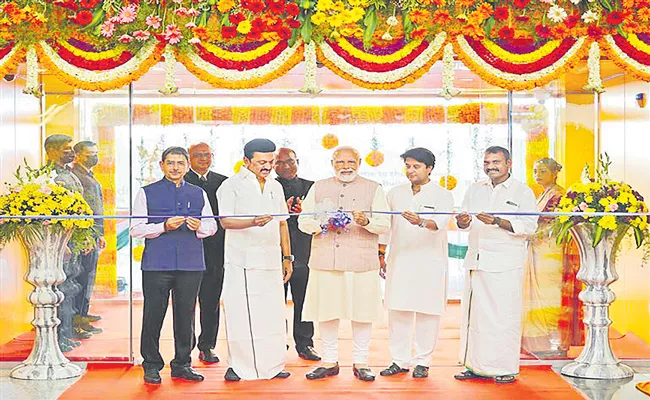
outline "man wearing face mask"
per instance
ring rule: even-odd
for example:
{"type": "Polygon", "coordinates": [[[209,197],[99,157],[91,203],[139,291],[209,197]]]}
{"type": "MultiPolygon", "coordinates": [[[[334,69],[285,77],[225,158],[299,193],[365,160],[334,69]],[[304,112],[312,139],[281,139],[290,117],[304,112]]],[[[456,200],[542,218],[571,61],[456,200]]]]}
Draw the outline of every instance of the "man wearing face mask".
{"type": "Polygon", "coordinates": [[[351,320],[353,335],[353,373],[360,380],[373,381],[376,377],[368,366],[371,328],[373,322],[379,322],[382,315],[378,249],[379,235],[388,231],[390,227],[390,215],[373,213],[372,211],[389,211],[384,192],[379,183],[357,176],[361,160],[358,150],[350,147],[340,147],[333,152],[332,161],[335,177],[318,181],[312,186],[303,203],[303,213],[311,213],[324,207],[335,208],[323,211],[352,210],[352,222],[346,231],[333,231],[323,234],[322,222],[317,215],[301,215],[298,219],[299,230],[313,236],[310,260],[310,273],[302,319],[318,322],[322,341],[322,351],[323,365],[306,374],[307,380],[320,379],[339,374],[338,355],[338,333],[340,320],[351,320]]]}
{"type": "MultiPolygon", "coordinates": [[[[69,352],[82,343],[75,339],[86,339],[92,337],[91,333],[73,326],[73,318],[75,314],[75,303],[76,295],[81,291],[81,286],[76,281],[76,277],[81,271],[81,266],[77,257],[67,250],[64,260],[63,269],[67,279],[57,287],[64,295],[64,299],[58,310],[58,317],[60,321],[58,328],[58,338],[59,346],[62,352],[69,352]]],[[[75,153],[72,146],[72,138],[62,134],[55,134],[46,138],[44,145],[47,157],[47,161],[52,167],[56,174],[54,181],[58,184],[72,191],[84,193],[83,187],[80,181],[71,171],[69,164],[75,160],[75,153]]]]}
{"type": "MultiPolygon", "coordinates": [[[[94,219],[94,225],[97,235],[97,246],[87,254],[80,255],[81,272],[77,278],[77,283],[81,284],[81,290],[76,297],[76,308],[77,314],[74,318],[74,326],[94,334],[101,333],[102,330],[91,325],[91,323],[100,320],[101,316],[89,314],[90,299],[94,288],[97,264],[100,251],[106,247],[106,242],[104,238],[104,219],[94,219]]],[[[103,197],[101,184],[95,179],[92,169],[98,164],[98,149],[96,143],[89,141],[82,141],[73,146],[76,157],[72,172],[80,181],[84,189],[83,196],[95,215],[103,215],[103,197]]]]}
{"type": "Polygon", "coordinates": [[[463,212],[455,217],[459,229],[469,229],[468,250],[463,264],[466,271],[462,307],[460,361],[467,369],[454,377],[459,380],[491,378],[497,383],[512,383],[519,371],[523,284],[523,268],[526,256],[527,238],[534,233],[537,227],[537,217],[533,215],[500,215],[492,213],[536,213],[536,201],[532,190],[512,177],[510,173],[512,163],[510,152],[502,147],[494,146],[486,149],[484,157],[484,171],[489,179],[472,185],[466,193],[462,205],[463,212]]]}
{"type": "Polygon", "coordinates": [[[388,202],[392,211],[402,211],[402,215],[392,215],[391,231],[380,238],[380,258],[389,244],[387,267],[385,305],[389,313],[389,347],[393,363],[379,374],[389,376],[406,373],[413,364],[413,378],[426,378],[439,331],[440,318],[446,305],[448,255],[447,232],[448,215],[420,215],[416,212],[452,212],[454,202],[452,194],[429,179],[435,164],[435,154],[424,148],[413,148],[402,154],[409,183],[395,187],[388,192],[388,202]],[[411,354],[411,339],[415,320],[415,358],[411,354]]]}
{"type": "Polygon", "coordinates": [[[270,177],[275,161],[275,144],[267,139],[253,139],[244,146],[244,165],[236,175],[227,179],[217,191],[220,215],[228,217],[221,219],[222,227],[226,229],[223,298],[228,346],[228,358],[229,366],[223,379],[229,381],[288,378],[291,374],[283,370],[286,359],[286,336],[283,285],[291,278],[293,257],[291,253],[290,237],[286,220],[288,211],[282,185],[270,177]],[[272,216],[272,214],[286,214],[283,216],[272,216]]]}

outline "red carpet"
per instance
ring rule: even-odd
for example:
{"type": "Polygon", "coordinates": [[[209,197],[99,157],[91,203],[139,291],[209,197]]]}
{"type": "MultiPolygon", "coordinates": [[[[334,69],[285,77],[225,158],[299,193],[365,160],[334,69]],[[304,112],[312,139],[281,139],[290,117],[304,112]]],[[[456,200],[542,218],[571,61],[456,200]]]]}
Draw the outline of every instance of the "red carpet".
{"type": "MultiPolygon", "coordinates": [[[[93,303],[91,313],[103,315],[103,319],[93,325],[103,328],[104,332],[82,342],[81,346],[66,354],[69,359],[75,361],[129,361],[129,315],[128,302],[122,301],[101,300],[93,303]]],[[[433,361],[434,365],[456,365],[458,360],[460,313],[460,304],[451,303],[442,318],[441,330],[433,361]]],[[[620,338],[620,334],[613,331],[611,343],[616,356],[623,359],[650,359],[650,345],[633,334],[629,333],[620,338]]],[[[0,346],[0,361],[22,361],[30,354],[34,333],[28,332],[0,346]]],[[[388,338],[387,323],[373,327],[372,334],[370,365],[386,366],[390,361],[387,339],[388,338]]],[[[171,306],[165,321],[161,338],[161,353],[168,362],[173,356],[173,340],[171,306]]],[[[351,331],[349,323],[341,325],[340,359],[342,365],[351,365],[351,331]]],[[[142,300],[133,300],[133,314],[134,354],[139,357],[139,337],[141,328],[142,300]]],[[[217,352],[225,357],[227,353],[227,348],[224,329],[220,329],[217,352]]],[[[288,366],[303,366],[307,364],[296,356],[295,351],[291,350],[289,354],[288,366]]],[[[582,347],[572,347],[568,355],[573,358],[580,354],[582,347]]],[[[287,320],[292,321],[292,307],[288,306],[287,311],[287,320]]],[[[320,348],[319,340],[315,339],[316,349],[320,348]]],[[[530,356],[522,355],[522,359],[530,359],[530,356]]],[[[196,325],[198,330],[200,325],[197,319],[196,325]]],[[[196,350],[193,357],[198,358],[196,350]]],[[[225,326],[222,320],[221,327],[225,326]]]]}
{"type": "Polygon", "coordinates": [[[159,386],[145,385],[142,381],[142,368],[104,364],[100,365],[90,364],[85,375],[62,395],[61,399],[81,399],[112,398],[123,399],[150,398],[179,400],[207,398],[248,399],[270,398],[275,399],[317,400],[346,399],[402,399],[433,398],[485,400],[492,399],[583,399],[580,395],[566,382],[547,366],[523,367],[517,382],[509,385],[498,385],[489,380],[462,382],[453,379],[453,374],[459,371],[459,367],[431,367],[429,379],[415,380],[408,375],[392,378],[377,377],[376,382],[362,382],[353,377],[351,368],[343,368],[339,376],[320,381],[308,381],[303,376],[311,367],[297,367],[287,368],[293,375],[286,380],[226,382],[222,379],[226,366],[198,366],[197,370],[206,376],[206,380],[197,384],[173,380],[169,376],[169,368],[162,371],[163,384],[159,386]]]}

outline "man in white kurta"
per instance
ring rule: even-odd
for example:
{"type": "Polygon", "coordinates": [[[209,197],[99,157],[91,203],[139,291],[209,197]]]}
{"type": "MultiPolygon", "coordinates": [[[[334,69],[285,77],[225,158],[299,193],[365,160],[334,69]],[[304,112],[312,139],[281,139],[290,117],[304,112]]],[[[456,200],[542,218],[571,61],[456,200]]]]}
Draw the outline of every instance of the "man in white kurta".
{"type": "Polygon", "coordinates": [[[313,236],[310,259],[310,273],[303,310],[303,320],[318,322],[322,343],[322,365],[306,375],[307,379],[320,379],[338,374],[338,332],[340,320],[351,320],[353,336],[353,373],[359,380],[372,381],[376,377],[367,365],[372,322],[380,322],[382,314],[379,271],[378,242],[379,235],[386,232],[390,226],[390,216],[369,211],[388,211],[384,191],[378,183],[356,175],[361,161],[358,151],[348,147],[341,147],[334,152],[332,162],[336,177],[315,182],[303,202],[302,211],[306,213],[314,212],[317,208],[330,207],[329,211],[340,210],[353,210],[351,223],[346,231],[322,233],[321,221],[315,215],[301,215],[298,220],[300,230],[313,236]]]}
{"type": "Polygon", "coordinates": [[[461,340],[460,359],[467,371],[454,375],[456,379],[494,378],[497,383],[512,383],[519,370],[519,362],[521,335],[523,268],[527,250],[526,243],[527,236],[535,233],[537,217],[533,215],[498,215],[499,212],[512,213],[536,213],[536,199],[531,189],[510,176],[511,160],[507,149],[495,146],[486,149],[483,168],[488,177],[487,181],[475,183],[468,190],[463,201],[463,213],[456,216],[458,228],[469,229],[469,246],[464,265],[466,270],[465,287],[462,302],[461,340]]]}
{"type": "Polygon", "coordinates": [[[265,139],[256,139],[245,145],[245,166],[234,176],[224,181],[217,192],[220,216],[245,215],[254,215],[258,217],[222,218],[222,226],[226,229],[223,298],[228,346],[229,367],[224,378],[229,381],[281,378],[289,377],[289,372],[283,372],[286,358],[286,337],[284,291],[283,284],[291,275],[291,260],[286,217],[271,216],[271,214],[288,214],[282,186],[275,179],[267,178],[273,167],[275,144],[265,139]]]}
{"type": "Polygon", "coordinates": [[[389,313],[389,346],[393,364],[381,372],[381,376],[390,376],[408,372],[410,367],[414,365],[413,378],[424,378],[428,376],[428,370],[439,332],[440,317],[446,306],[447,270],[448,266],[447,229],[449,215],[429,215],[416,213],[439,212],[452,212],[454,202],[452,194],[430,180],[429,176],[435,164],[435,156],[429,150],[422,148],[413,148],[401,155],[405,163],[406,173],[410,183],[395,187],[389,191],[387,198],[391,211],[402,211],[401,215],[392,215],[390,234],[380,236],[380,245],[388,245],[385,305],[389,313]],[[411,341],[414,319],[415,323],[415,356],[411,352],[411,341]]]}

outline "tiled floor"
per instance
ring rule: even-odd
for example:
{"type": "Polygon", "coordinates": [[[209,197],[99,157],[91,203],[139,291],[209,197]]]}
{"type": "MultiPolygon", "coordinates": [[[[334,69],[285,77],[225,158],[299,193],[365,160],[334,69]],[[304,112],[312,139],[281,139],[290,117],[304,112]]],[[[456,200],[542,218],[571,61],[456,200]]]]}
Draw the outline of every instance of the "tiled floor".
{"type": "MultiPolygon", "coordinates": [[[[634,378],[615,382],[608,381],[586,380],[564,377],[569,382],[581,392],[586,399],[595,400],[646,400],[650,399],[635,388],[637,382],[650,380],[650,362],[646,363],[637,362],[634,364],[635,374],[634,378]]],[[[9,372],[17,363],[0,363],[0,399],[5,400],[55,400],[79,378],[61,381],[38,382],[14,380],[9,377],[9,372]]],[[[553,369],[558,373],[564,363],[554,363],[553,369]]]]}

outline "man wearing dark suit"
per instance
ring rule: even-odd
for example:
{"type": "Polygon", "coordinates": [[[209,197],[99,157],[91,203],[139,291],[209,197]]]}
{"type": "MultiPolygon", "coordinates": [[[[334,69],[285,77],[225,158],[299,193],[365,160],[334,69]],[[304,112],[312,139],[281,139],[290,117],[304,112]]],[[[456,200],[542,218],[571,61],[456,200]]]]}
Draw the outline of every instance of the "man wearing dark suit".
{"type": "MultiPolygon", "coordinates": [[[[220,299],[222,290],[224,273],[224,245],[225,231],[217,219],[218,227],[217,234],[203,239],[205,262],[206,266],[200,288],[199,295],[201,332],[198,339],[199,359],[207,363],[214,363],[219,362],[219,358],[214,351],[218,334],[220,310],[220,299]]],[[[212,163],[213,151],[207,143],[198,143],[189,147],[191,169],[184,177],[187,182],[201,187],[206,193],[214,215],[219,215],[216,191],[227,177],[209,170],[212,163]]]]}
{"type": "MultiPolygon", "coordinates": [[[[291,278],[285,285],[285,299],[290,285],[294,305],[293,328],[293,335],[298,355],[305,360],[319,361],[321,358],[315,350],[313,344],[314,327],[312,322],[302,322],[302,312],[309,274],[308,264],[311,250],[311,236],[301,232],[298,228],[297,216],[291,216],[288,221],[288,225],[291,242],[291,250],[294,257],[294,269],[291,278]]],[[[300,213],[302,201],[314,182],[297,177],[299,161],[294,151],[287,148],[280,148],[276,158],[275,170],[278,176],[278,180],[283,187],[288,207],[291,213],[300,213]]]]}
{"type": "MultiPolygon", "coordinates": [[[[76,280],[81,286],[81,290],[77,295],[75,300],[77,313],[74,319],[74,326],[94,334],[103,332],[100,328],[93,327],[90,323],[100,320],[101,316],[89,314],[90,299],[94,289],[97,265],[100,251],[106,247],[106,242],[104,238],[104,219],[94,219],[97,236],[96,248],[86,254],[80,255],[79,259],[82,269],[76,280]]],[[[95,215],[104,215],[102,187],[99,182],[95,179],[92,170],[98,163],[98,149],[96,143],[89,141],[81,141],[74,146],[76,157],[72,172],[79,180],[83,187],[83,196],[95,215]]]]}

